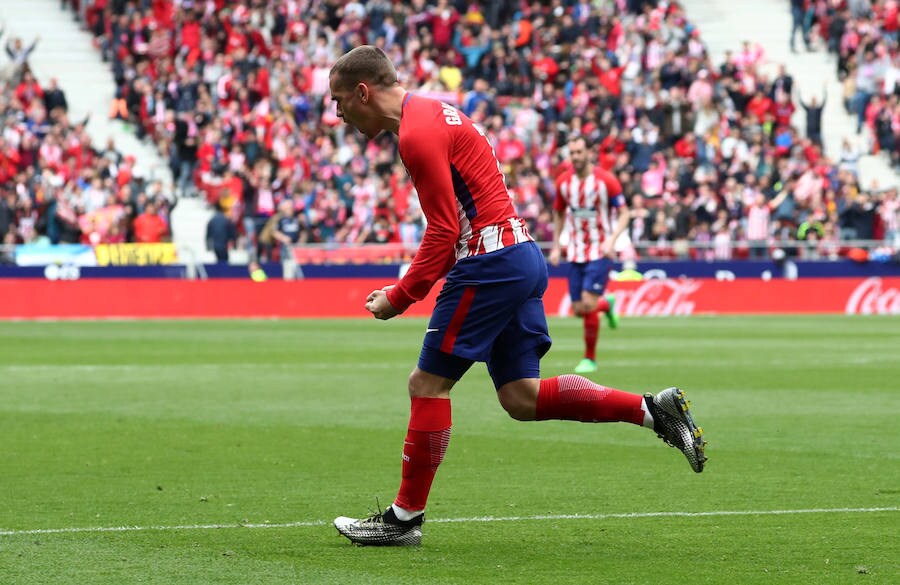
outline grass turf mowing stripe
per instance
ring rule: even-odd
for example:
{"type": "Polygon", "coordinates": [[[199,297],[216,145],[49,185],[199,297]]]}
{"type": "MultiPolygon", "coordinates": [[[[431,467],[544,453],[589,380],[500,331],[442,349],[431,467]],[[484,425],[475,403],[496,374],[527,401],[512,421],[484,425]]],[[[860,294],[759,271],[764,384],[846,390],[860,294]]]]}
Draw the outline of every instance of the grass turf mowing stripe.
{"type": "MultiPolygon", "coordinates": [[[[538,521],[547,520],[582,520],[631,519],[675,517],[708,517],[785,515],[895,512],[900,511],[900,507],[880,507],[876,508],[858,508],[759,510],[730,510],[695,512],[675,512],[669,511],[596,514],[578,514],[511,516],[500,517],[490,516],[458,518],[429,519],[429,523],[506,522],[538,521]]],[[[278,523],[206,524],[159,526],[135,526],[81,527],[15,530],[0,530],[0,536],[39,535],[82,533],[169,531],[202,530],[288,528],[323,526],[330,523],[322,520],[278,523]]]]}

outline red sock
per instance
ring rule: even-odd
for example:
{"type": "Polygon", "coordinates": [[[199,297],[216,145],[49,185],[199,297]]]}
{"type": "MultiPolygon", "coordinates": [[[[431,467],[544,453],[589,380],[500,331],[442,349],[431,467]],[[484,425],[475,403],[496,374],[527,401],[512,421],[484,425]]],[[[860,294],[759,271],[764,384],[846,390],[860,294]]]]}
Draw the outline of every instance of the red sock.
{"type": "Polygon", "coordinates": [[[403,450],[402,479],[398,495],[394,503],[405,510],[412,511],[424,510],[430,489],[437,469],[443,459],[449,442],[451,430],[451,405],[449,399],[438,398],[412,397],[411,402],[411,413],[408,431],[403,450]]]}
{"type": "Polygon", "coordinates": [[[638,425],[643,425],[644,413],[641,407],[642,396],[598,385],[584,377],[576,375],[563,375],[541,380],[537,399],[535,420],[574,420],[584,422],[628,422],[638,425]]]}
{"type": "Polygon", "coordinates": [[[599,318],[597,312],[591,312],[584,315],[584,328],[585,358],[595,361],[596,355],[596,345],[599,333],[599,318]]]}
{"type": "Polygon", "coordinates": [[[604,295],[600,295],[598,299],[596,311],[599,313],[605,313],[609,311],[611,307],[609,302],[604,295]]]}

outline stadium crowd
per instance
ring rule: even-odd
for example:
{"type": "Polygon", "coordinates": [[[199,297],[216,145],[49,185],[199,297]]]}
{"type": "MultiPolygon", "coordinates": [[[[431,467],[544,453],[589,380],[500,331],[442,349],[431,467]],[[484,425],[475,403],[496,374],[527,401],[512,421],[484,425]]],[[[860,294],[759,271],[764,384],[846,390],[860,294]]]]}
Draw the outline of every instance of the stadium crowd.
{"type": "Polygon", "coordinates": [[[13,262],[12,247],[24,243],[74,243],[159,242],[169,236],[168,215],[172,206],[160,183],[146,185],[133,173],[134,161],[117,151],[113,142],[95,146],[85,128],[90,119],[70,120],[65,93],[52,78],[43,84],[32,75],[27,58],[38,47],[39,39],[26,46],[21,38],[9,38],[4,46],[9,62],[0,75],[0,229],[2,262],[13,262]]]}
{"type": "Polygon", "coordinates": [[[820,46],[836,58],[836,72],[843,85],[843,101],[846,112],[856,117],[858,132],[867,127],[872,138],[874,152],[883,152],[895,167],[900,167],[900,60],[898,48],[898,31],[900,27],[900,2],[896,0],[855,0],[849,1],[791,0],[793,26],[791,43],[793,48],[798,31],[808,51],[820,46]]]}
{"type": "MultiPolygon", "coordinates": [[[[789,71],[768,68],[763,48],[748,41],[718,64],[710,59],[699,32],[676,1],[653,0],[452,1],[224,0],[65,0],[77,9],[111,68],[119,90],[108,115],[128,121],[169,160],[181,196],[201,195],[222,209],[264,259],[277,257],[279,243],[334,242],[400,242],[414,246],[425,228],[413,188],[396,156],[396,138],[388,134],[368,143],[341,124],[329,96],[328,72],[336,57],[362,42],[381,46],[398,65],[403,84],[458,106],[484,128],[501,162],[518,209],[539,241],[552,238],[553,178],[565,168],[565,138],[578,132],[595,147],[598,163],[619,176],[633,213],[629,235],[642,254],[715,258],[765,254],[775,241],[805,240],[804,255],[836,255],[843,239],[898,241],[896,188],[883,190],[862,184],[857,153],[848,145],[837,160],[822,156],[822,96],[797,96],[789,71]],[[805,109],[805,131],[791,124],[798,105],[805,109]]],[[[803,2],[799,32],[812,45],[816,32],[840,53],[847,79],[856,80],[848,106],[876,129],[882,149],[897,152],[897,33],[888,16],[896,0],[874,2],[875,19],[858,12],[856,1],[803,2]],[[864,75],[870,55],[880,59],[878,73],[864,75]],[[845,25],[838,38],[831,31],[842,17],[845,25]],[[893,133],[879,132],[885,115],[893,133]],[[880,92],[863,81],[881,79],[880,92]]],[[[106,150],[87,165],[93,172],[80,189],[92,194],[96,180],[105,195],[123,200],[116,172],[102,170],[129,166],[106,150]]],[[[58,141],[83,135],[75,124],[58,141]]]]}

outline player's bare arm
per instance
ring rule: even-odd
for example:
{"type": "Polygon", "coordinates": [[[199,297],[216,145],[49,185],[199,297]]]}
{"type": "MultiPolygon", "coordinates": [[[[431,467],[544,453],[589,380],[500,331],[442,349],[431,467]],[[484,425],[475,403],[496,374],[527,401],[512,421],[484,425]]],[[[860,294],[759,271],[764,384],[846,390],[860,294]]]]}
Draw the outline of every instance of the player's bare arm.
{"type": "Polygon", "coordinates": [[[628,227],[630,220],[630,209],[624,204],[617,208],[618,216],[615,228],[609,238],[603,242],[603,252],[606,257],[614,258],[615,250],[615,242],[628,227]]]}
{"type": "Polygon", "coordinates": [[[549,256],[549,261],[553,266],[557,266],[560,262],[561,256],[560,238],[562,233],[565,216],[564,213],[554,210],[553,216],[554,218],[553,224],[554,226],[552,247],[549,256]]]}

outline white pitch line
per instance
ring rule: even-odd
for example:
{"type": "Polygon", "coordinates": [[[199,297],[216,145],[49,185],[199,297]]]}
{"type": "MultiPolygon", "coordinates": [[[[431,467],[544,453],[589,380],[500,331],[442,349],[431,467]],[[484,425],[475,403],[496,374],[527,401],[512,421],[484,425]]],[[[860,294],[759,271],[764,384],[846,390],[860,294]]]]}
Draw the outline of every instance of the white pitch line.
{"type": "Polygon", "coordinates": [[[674,517],[704,517],[727,516],[755,516],[778,515],[821,514],[895,512],[900,511],[900,507],[884,507],[882,508],[850,508],[816,509],[774,510],[741,511],[737,510],[708,511],[704,512],[644,512],[597,514],[571,514],[497,517],[487,516],[483,517],[429,520],[429,522],[453,523],[462,522],[509,522],[535,520],[552,520],[583,519],[595,520],[614,519],[674,517]]]}
{"type": "MultiPolygon", "coordinates": [[[[900,507],[879,507],[877,508],[852,508],[773,510],[729,510],[698,512],[635,512],[627,513],[508,516],[503,517],[489,516],[462,518],[447,518],[429,519],[429,523],[502,522],[512,522],[554,520],[582,520],[633,519],[671,517],[712,517],[823,514],[896,512],[900,511],[900,507]]],[[[204,530],[292,528],[320,526],[330,524],[322,520],[281,523],[214,524],[92,527],[81,527],[15,530],[0,530],[0,536],[39,535],[86,533],[204,530]]]]}
{"type": "Polygon", "coordinates": [[[94,527],[81,527],[17,530],[0,530],[0,536],[35,535],[82,533],[129,532],[160,531],[205,530],[234,529],[247,528],[251,529],[268,528],[283,528],[306,527],[325,525],[326,521],[307,521],[305,522],[238,524],[210,524],[176,525],[124,526],[94,527]]]}

